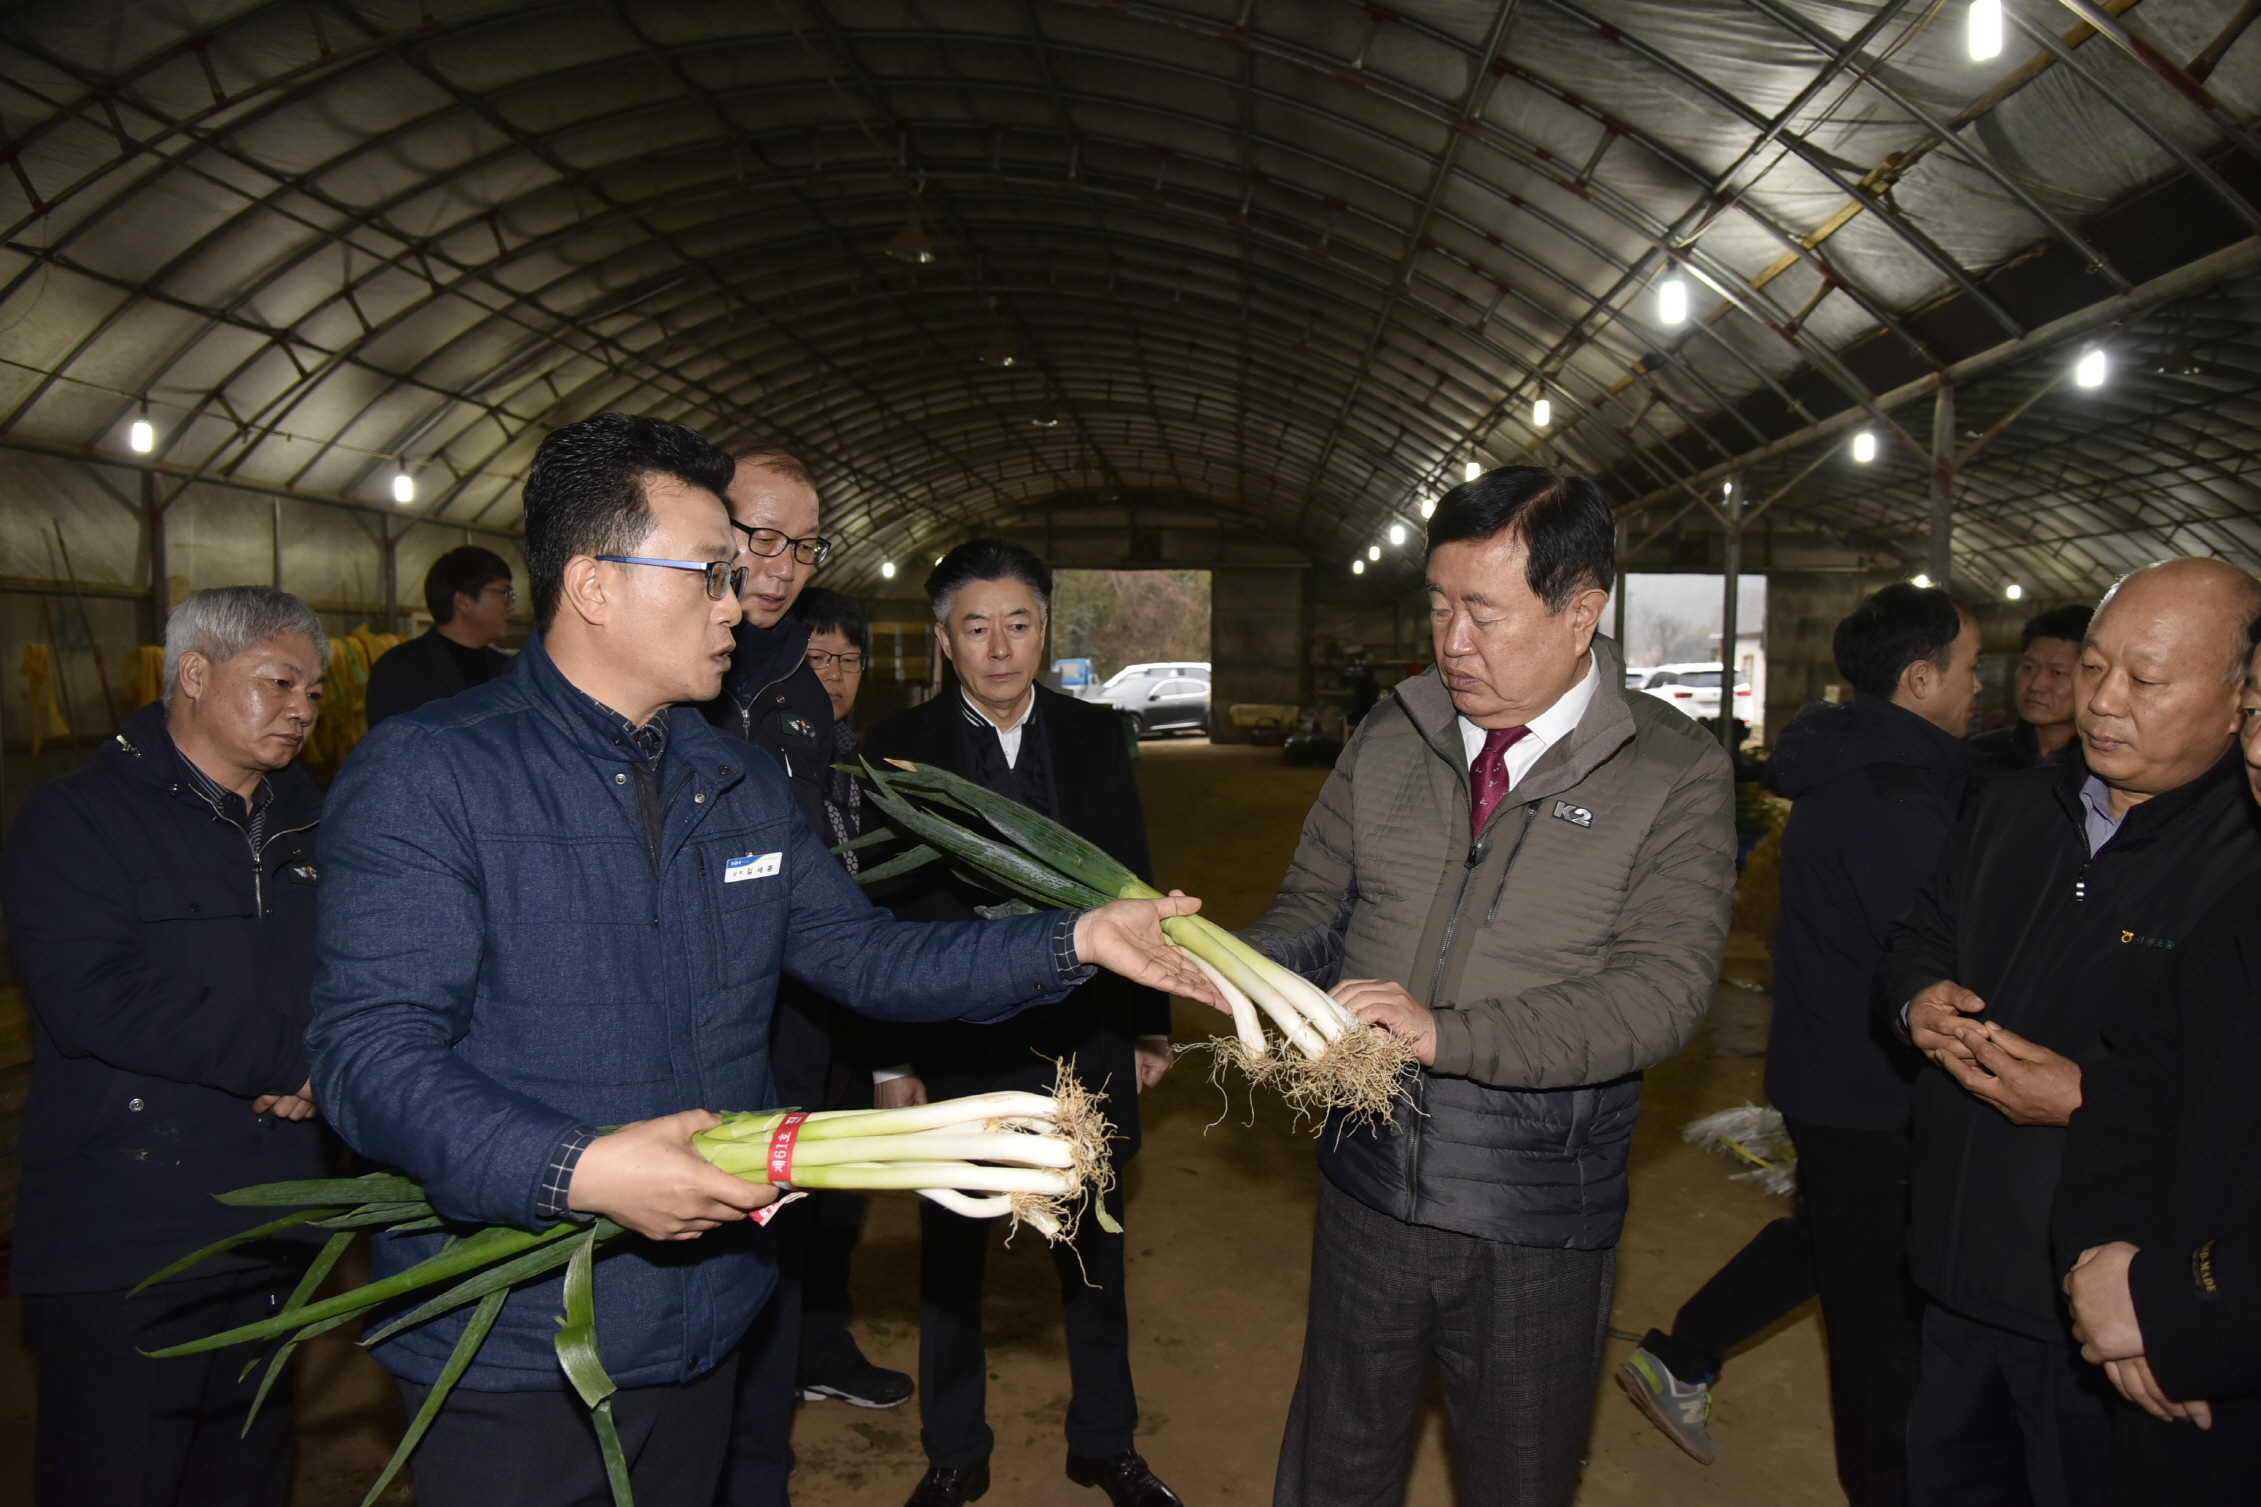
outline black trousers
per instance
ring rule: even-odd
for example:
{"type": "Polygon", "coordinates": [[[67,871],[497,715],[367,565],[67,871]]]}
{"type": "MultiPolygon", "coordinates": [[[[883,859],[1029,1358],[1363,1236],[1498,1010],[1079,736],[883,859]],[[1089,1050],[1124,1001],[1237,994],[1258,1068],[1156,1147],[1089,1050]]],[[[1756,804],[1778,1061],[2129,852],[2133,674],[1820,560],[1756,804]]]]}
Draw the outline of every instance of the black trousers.
{"type": "Polygon", "coordinates": [[[786,1507],[794,1458],[791,1446],[802,1323],[802,1284],[811,1220],[811,1198],[780,1208],[767,1227],[774,1239],[777,1285],[738,1347],[737,1380],[728,1447],[716,1498],[717,1507],[786,1507]]]}
{"type": "MultiPolygon", "coordinates": [[[[923,1417],[922,1442],[933,1466],[962,1469],[988,1457],[995,1439],[985,1417],[987,1366],[982,1321],[987,1251],[1001,1221],[966,1218],[922,1200],[920,1387],[923,1417]]],[[[1062,1295],[1071,1383],[1065,1435],[1071,1452],[1089,1456],[1111,1456],[1132,1450],[1138,1415],[1129,1357],[1123,1235],[1107,1233],[1087,1209],[1074,1243],[1051,1246],[1062,1295]]],[[[1119,1187],[1107,1193],[1107,1210],[1121,1223],[1123,1204],[1119,1187]]]]}
{"type": "MultiPolygon", "coordinates": [[[[590,1412],[569,1388],[536,1392],[474,1392],[458,1386],[449,1397],[410,1461],[418,1507],[612,1507],[613,1502],[590,1412]]],[[[735,1355],[686,1384],[624,1389],[612,1395],[613,1416],[630,1468],[637,1507],[712,1507],[726,1447],[737,1371],[735,1355]]],[[[413,1417],[430,1391],[426,1386],[397,1381],[408,1415],[413,1417]]]]}
{"type": "Polygon", "coordinates": [[[240,1381],[237,1376],[254,1351],[248,1346],[158,1361],[139,1353],[199,1338],[266,1317],[284,1303],[304,1271],[299,1266],[270,1268],[169,1282],[131,1296],[124,1292],[21,1296],[23,1320],[34,1363],[38,1400],[32,1488],[38,1507],[281,1507],[289,1490],[294,1445],[291,1379],[278,1378],[247,1438],[241,1432],[262,1371],[240,1381]]]}
{"type": "Polygon", "coordinates": [[[1714,1379],[1727,1352],[1818,1294],[1826,1327],[1838,1477],[1853,1507],[1900,1507],[1908,1501],[1907,1420],[1915,1386],[1922,1304],[1907,1269],[1909,1138],[1908,1131],[1847,1129],[1786,1120],[1798,1154],[1799,1201],[1792,1217],[1771,1222],[1682,1308],[1665,1343],[1650,1346],[1683,1381],[1714,1379]]]}
{"type": "Polygon", "coordinates": [[[868,1201],[863,1194],[823,1189],[809,1198],[807,1246],[802,1263],[798,1379],[803,1386],[835,1379],[854,1373],[866,1360],[850,1329],[854,1308],[849,1290],[853,1253],[862,1233],[868,1201]]]}
{"type": "MultiPolygon", "coordinates": [[[[2042,1341],[1979,1322],[1933,1304],[1924,1314],[1920,1380],[1909,1425],[1910,1501],[1925,1507],[2093,1507],[2104,1500],[2112,1462],[2114,1396],[2100,1368],[2082,1361],[2071,1341],[2042,1341]]],[[[2160,1502],[2156,1493],[2135,1500],[2160,1502]]]]}
{"type": "Polygon", "coordinates": [[[1322,1177],[1315,1231],[1310,1309],[1301,1368],[1287,1424],[1273,1498],[1275,1507],[1388,1507],[1401,1502],[1425,1392],[1432,1372],[1441,1369],[1461,1507],[1567,1507],[1575,1493],[1590,1421],[1614,1278],[1614,1252],[1530,1248],[1408,1224],[1368,1208],[1322,1177]]]}

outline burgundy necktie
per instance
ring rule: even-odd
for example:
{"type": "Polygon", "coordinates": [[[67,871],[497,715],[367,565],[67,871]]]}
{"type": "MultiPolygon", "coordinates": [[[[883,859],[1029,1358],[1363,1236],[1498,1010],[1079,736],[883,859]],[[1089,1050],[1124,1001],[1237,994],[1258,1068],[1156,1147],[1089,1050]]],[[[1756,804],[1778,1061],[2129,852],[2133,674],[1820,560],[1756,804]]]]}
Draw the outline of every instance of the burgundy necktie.
{"type": "Polygon", "coordinates": [[[1486,730],[1485,742],[1470,769],[1471,791],[1471,835],[1480,834],[1488,818],[1510,788],[1511,780],[1506,764],[1506,752],[1529,732],[1527,725],[1486,730]]]}

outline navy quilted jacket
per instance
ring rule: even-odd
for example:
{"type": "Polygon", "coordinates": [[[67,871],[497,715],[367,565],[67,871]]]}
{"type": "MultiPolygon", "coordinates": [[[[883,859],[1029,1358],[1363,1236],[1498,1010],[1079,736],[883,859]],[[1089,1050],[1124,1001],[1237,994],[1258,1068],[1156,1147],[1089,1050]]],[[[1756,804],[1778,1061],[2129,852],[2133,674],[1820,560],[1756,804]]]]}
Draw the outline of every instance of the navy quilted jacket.
{"type": "MultiPolygon", "coordinates": [[[[673,709],[657,787],[665,816],[656,860],[646,846],[630,764],[639,757],[619,722],[571,686],[536,640],[510,676],[388,721],[359,745],[328,795],[310,1061],[324,1113],[362,1155],[420,1178],[440,1212],[458,1221],[539,1227],[538,1190],[551,1155],[568,1132],[697,1109],[753,1109],[774,1103],[768,1049],[772,1003],[782,971],[863,1012],[898,1020],[999,1019],[1062,995],[1049,914],[956,925],[905,925],[869,903],[807,827],[772,761],[683,708],[673,709]]],[[[630,1236],[597,1263],[599,1347],[613,1379],[624,1387],[679,1382],[711,1369],[737,1342],[772,1290],[775,1268],[766,1232],[743,1224],[664,1248],[630,1236]]],[[[515,1292],[463,1385],[484,1391],[546,1390],[564,1385],[552,1347],[562,1279],[515,1292]]],[[[399,1376],[431,1382],[460,1333],[468,1309],[399,1336],[376,1353],[399,1376]]],[[[380,1239],[375,1272],[383,1277],[440,1248],[439,1233],[380,1239]]]]}

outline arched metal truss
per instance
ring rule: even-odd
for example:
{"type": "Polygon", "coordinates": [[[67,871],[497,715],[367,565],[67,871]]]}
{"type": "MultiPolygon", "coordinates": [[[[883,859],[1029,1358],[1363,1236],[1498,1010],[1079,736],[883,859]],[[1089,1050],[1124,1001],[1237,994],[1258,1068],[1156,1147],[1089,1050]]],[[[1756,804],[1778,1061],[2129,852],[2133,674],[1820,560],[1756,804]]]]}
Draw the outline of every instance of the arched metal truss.
{"type": "MultiPolygon", "coordinates": [[[[611,405],[800,446],[820,465],[845,588],[875,587],[879,562],[1054,497],[1152,491],[1199,498],[1319,557],[1348,557],[1477,459],[1545,458],[1605,476],[1621,497],[1656,496],[1835,414],[1895,430],[1878,394],[2259,231],[2261,67],[2236,0],[2011,0],[2014,47],[1990,64],[1964,57],[1960,0],[996,0],[938,7],[901,0],[533,0],[215,0],[169,9],[42,0],[1,19],[0,443],[111,454],[146,403],[168,471],[388,504],[396,467],[418,478],[414,517],[507,528],[522,467],[547,426],[611,405]],[[1666,275],[1690,284],[1692,319],[1661,327],[1651,293],[1666,275]],[[904,266],[886,248],[913,221],[932,239],[933,265],[904,266]]],[[[1965,419],[2018,424],[1963,476],[1956,543],[1975,581],[2014,567],[2030,590],[2072,589],[2169,544],[2255,555],[2242,462],[2252,435],[2240,293],[2213,290],[2113,336],[2127,381],[2077,407],[1971,392],[1965,419]]],[[[1781,510],[1886,555],[1921,533],[1927,472],[1902,445],[1856,483],[1818,465],[1781,510]]]]}

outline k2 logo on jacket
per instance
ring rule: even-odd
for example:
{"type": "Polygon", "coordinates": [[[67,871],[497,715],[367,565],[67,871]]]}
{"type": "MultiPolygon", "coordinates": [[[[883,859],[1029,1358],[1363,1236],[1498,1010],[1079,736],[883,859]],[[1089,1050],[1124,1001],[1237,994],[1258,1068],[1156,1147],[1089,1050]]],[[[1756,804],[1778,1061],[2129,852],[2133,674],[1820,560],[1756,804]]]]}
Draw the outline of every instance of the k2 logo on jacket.
{"type": "Polygon", "coordinates": [[[782,865],[782,852],[773,852],[760,855],[749,854],[728,859],[725,864],[723,883],[728,884],[748,880],[774,876],[780,873],[782,865]]]}
{"type": "Polygon", "coordinates": [[[1592,811],[1566,800],[1557,799],[1554,803],[1550,814],[1555,818],[1563,820],[1581,828],[1591,828],[1594,818],[1592,811]]]}

